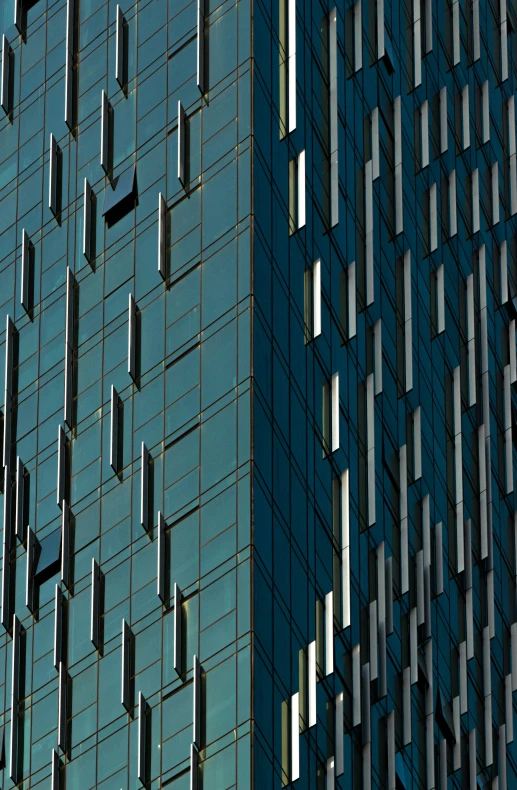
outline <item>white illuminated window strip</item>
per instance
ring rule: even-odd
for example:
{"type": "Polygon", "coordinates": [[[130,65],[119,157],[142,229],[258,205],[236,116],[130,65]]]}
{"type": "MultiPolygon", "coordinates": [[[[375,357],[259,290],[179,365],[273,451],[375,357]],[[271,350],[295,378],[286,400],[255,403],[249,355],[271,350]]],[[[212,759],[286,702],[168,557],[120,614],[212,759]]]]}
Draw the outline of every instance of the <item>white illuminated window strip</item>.
{"type": "Polygon", "coordinates": [[[462,124],[463,146],[463,150],[466,150],[470,145],[470,121],[469,98],[469,90],[468,84],[463,87],[461,103],[462,109],[462,124]]]}
{"type": "Polygon", "coordinates": [[[290,133],[296,129],[296,0],[287,0],[288,4],[288,131],[290,133]]]}
{"type": "Polygon", "coordinates": [[[384,0],[376,0],[377,20],[377,59],[381,59],[385,54],[384,31],[384,0]]]}
{"type": "Polygon", "coordinates": [[[291,697],[291,781],[293,782],[299,779],[300,775],[300,748],[299,699],[299,691],[291,697]]]}
{"type": "Polygon", "coordinates": [[[319,259],[313,263],[313,337],[315,338],[321,334],[321,264],[319,259]]]}
{"type": "Polygon", "coordinates": [[[312,641],[308,646],[308,724],[309,728],[316,725],[317,721],[317,677],[316,654],[316,641],[312,641]]]}
{"type": "Polygon", "coordinates": [[[306,173],[305,150],[300,152],[298,156],[297,179],[297,228],[299,229],[305,226],[306,222],[306,173]]]}
{"type": "Polygon", "coordinates": [[[333,673],[334,669],[334,623],[333,600],[333,593],[332,591],[325,595],[325,673],[327,676],[333,673]]]}
{"type": "Polygon", "coordinates": [[[332,439],[331,451],[334,452],[338,450],[340,445],[339,424],[339,374],[335,373],[332,377],[331,388],[331,415],[332,425],[331,429],[332,439]]]}

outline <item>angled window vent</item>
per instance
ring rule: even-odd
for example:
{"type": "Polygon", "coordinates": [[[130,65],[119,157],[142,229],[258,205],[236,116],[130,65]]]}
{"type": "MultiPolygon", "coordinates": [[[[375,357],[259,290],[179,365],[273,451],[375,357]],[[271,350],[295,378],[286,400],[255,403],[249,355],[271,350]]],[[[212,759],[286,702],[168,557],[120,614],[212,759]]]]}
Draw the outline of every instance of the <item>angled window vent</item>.
{"type": "Polygon", "coordinates": [[[111,226],[113,224],[134,208],[137,202],[136,165],[132,165],[127,171],[115,179],[111,188],[108,186],[106,190],[102,215],[111,226]]]}
{"type": "Polygon", "coordinates": [[[34,566],[34,578],[37,583],[42,583],[50,578],[60,570],[61,540],[61,529],[59,528],[41,540],[37,546],[35,554],[36,554],[34,566]]]}

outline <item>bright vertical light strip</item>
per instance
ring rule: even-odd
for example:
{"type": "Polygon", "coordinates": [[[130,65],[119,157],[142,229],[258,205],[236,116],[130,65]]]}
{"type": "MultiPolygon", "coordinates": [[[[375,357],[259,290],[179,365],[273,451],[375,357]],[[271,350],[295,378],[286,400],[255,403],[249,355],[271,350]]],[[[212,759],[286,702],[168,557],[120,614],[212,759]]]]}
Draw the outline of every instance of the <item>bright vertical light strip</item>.
{"type": "Polygon", "coordinates": [[[298,230],[306,225],[306,164],[305,149],[298,154],[297,183],[297,224],[298,230]]]}
{"type": "Polygon", "coordinates": [[[300,738],[299,711],[299,691],[291,697],[291,782],[296,781],[300,776],[300,746],[299,742],[300,738]]]}
{"type": "Polygon", "coordinates": [[[325,673],[327,676],[333,673],[334,669],[334,624],[333,601],[333,592],[331,591],[325,595],[325,673]]]}
{"type": "Polygon", "coordinates": [[[296,89],[297,85],[296,80],[296,0],[287,0],[288,4],[288,132],[290,133],[296,129],[296,89]]]}
{"type": "Polygon", "coordinates": [[[334,452],[338,450],[340,445],[339,424],[339,374],[335,373],[332,377],[331,388],[331,451],[334,452]]]}
{"type": "Polygon", "coordinates": [[[315,338],[321,334],[321,265],[320,258],[313,263],[313,337],[315,338]]]}
{"type": "Polygon", "coordinates": [[[312,641],[308,646],[308,726],[311,727],[317,724],[317,680],[316,657],[316,641],[312,641]]]}

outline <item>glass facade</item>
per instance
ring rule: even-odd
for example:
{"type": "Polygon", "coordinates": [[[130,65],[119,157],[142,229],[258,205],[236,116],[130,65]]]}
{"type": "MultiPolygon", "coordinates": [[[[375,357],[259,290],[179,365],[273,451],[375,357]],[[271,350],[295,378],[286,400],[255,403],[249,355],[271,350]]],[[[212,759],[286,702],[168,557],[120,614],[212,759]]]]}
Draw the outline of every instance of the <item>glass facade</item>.
{"type": "Polygon", "coordinates": [[[517,687],[517,520],[514,488],[517,441],[517,194],[515,0],[348,0],[335,6],[315,0],[141,0],[125,5],[103,0],[4,0],[0,6],[2,44],[0,98],[0,366],[4,374],[1,417],[0,785],[35,790],[219,790],[297,786],[308,790],[510,788],[517,786],[517,758],[513,736],[513,694],[517,687]]]}

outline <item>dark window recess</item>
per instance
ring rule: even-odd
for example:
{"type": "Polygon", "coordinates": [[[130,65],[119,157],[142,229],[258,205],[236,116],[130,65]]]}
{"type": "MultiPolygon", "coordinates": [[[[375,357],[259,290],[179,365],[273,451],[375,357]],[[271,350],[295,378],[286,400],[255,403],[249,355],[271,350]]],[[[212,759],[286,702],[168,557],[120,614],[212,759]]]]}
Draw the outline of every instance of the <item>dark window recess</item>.
{"type": "Polygon", "coordinates": [[[35,550],[34,577],[35,581],[40,584],[49,579],[60,570],[61,548],[61,529],[57,529],[39,542],[35,550]]]}
{"type": "Polygon", "coordinates": [[[5,743],[5,728],[3,725],[0,729],[0,769],[5,768],[6,766],[5,743]]]}
{"type": "Polygon", "coordinates": [[[106,190],[102,215],[111,226],[137,205],[137,196],[136,165],[133,165],[131,168],[114,180],[112,188],[108,186],[106,190]]]}

